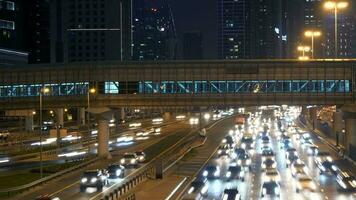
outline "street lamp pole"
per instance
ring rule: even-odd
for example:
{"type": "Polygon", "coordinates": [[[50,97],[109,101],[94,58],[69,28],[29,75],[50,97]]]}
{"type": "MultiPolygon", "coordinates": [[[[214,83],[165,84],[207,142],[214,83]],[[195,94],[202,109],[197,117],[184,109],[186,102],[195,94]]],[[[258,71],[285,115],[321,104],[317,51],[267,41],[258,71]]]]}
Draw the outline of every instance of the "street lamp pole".
{"type": "Polygon", "coordinates": [[[311,47],[312,59],[314,59],[314,41],[315,37],[317,37],[321,36],[321,32],[320,31],[316,31],[312,30],[313,31],[306,31],[305,34],[306,37],[310,37],[311,39],[311,47]]]}
{"type": "Polygon", "coordinates": [[[335,50],[335,57],[338,58],[338,15],[339,9],[344,9],[348,7],[348,2],[344,1],[326,1],[324,5],[325,9],[329,10],[333,10],[334,12],[334,16],[335,20],[334,25],[335,36],[334,40],[335,50]]]}
{"type": "Polygon", "coordinates": [[[42,114],[43,108],[43,94],[48,93],[50,89],[43,87],[40,89],[40,95],[39,93],[40,100],[39,98],[40,108],[40,178],[43,178],[43,149],[42,142],[43,138],[42,134],[43,126],[43,118],[42,114]]]}
{"type": "Polygon", "coordinates": [[[96,91],[96,89],[94,88],[88,88],[87,97],[87,106],[88,120],[87,118],[88,122],[88,133],[90,136],[90,111],[89,113],[90,105],[90,94],[94,94],[96,91]]]}

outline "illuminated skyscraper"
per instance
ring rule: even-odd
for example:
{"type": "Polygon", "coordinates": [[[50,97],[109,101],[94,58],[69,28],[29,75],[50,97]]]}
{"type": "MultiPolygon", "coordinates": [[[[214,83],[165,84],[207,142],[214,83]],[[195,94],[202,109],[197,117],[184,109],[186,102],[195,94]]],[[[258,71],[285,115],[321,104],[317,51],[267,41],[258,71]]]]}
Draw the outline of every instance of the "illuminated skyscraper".
{"type": "Polygon", "coordinates": [[[176,55],[176,50],[177,46],[176,41],[176,33],[173,15],[171,8],[167,0],[134,0],[133,3],[133,60],[168,60],[175,59],[176,55]]]}

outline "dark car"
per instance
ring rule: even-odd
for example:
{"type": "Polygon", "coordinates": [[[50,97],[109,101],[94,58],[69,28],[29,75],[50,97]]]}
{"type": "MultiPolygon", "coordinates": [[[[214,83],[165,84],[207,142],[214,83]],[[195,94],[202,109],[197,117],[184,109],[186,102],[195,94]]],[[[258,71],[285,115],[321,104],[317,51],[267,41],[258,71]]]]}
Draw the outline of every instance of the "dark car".
{"type": "Polygon", "coordinates": [[[233,137],[229,135],[230,136],[226,136],[222,141],[223,144],[227,144],[229,147],[233,147],[235,145],[235,141],[233,137]]]}
{"type": "Polygon", "coordinates": [[[318,169],[319,167],[320,173],[321,174],[323,174],[328,173],[333,174],[335,175],[338,169],[333,163],[325,159],[320,160],[322,161],[317,160],[316,162],[318,169]]]}
{"type": "Polygon", "coordinates": [[[282,141],[280,145],[281,150],[282,149],[285,149],[292,148],[293,144],[292,146],[292,143],[290,139],[286,139],[282,141]]]}
{"type": "Polygon", "coordinates": [[[124,166],[116,164],[113,164],[108,166],[108,170],[109,178],[124,178],[125,173],[125,169],[124,166]]]}
{"type": "Polygon", "coordinates": [[[232,151],[229,145],[227,144],[221,144],[219,147],[217,152],[219,157],[222,156],[229,156],[231,151],[232,151]]]}
{"type": "Polygon", "coordinates": [[[87,187],[93,187],[97,188],[98,191],[102,191],[103,187],[108,184],[108,175],[106,171],[104,170],[92,170],[84,172],[84,173],[80,182],[80,191],[83,192],[85,191],[87,187]]]}
{"type": "Polygon", "coordinates": [[[240,179],[242,181],[246,180],[245,179],[245,174],[244,170],[241,166],[235,165],[236,166],[232,165],[230,165],[226,173],[225,177],[227,180],[236,179],[240,179]]]}
{"type": "Polygon", "coordinates": [[[270,158],[267,159],[262,162],[262,168],[263,170],[267,169],[271,169],[271,168],[273,169],[277,167],[277,164],[275,160],[270,158]]]}
{"type": "Polygon", "coordinates": [[[212,165],[208,165],[210,166],[207,166],[203,173],[203,176],[207,178],[212,179],[219,178],[220,176],[220,170],[219,166],[212,165]]]}
{"type": "Polygon", "coordinates": [[[202,199],[202,198],[206,193],[208,189],[208,185],[205,183],[207,182],[205,178],[204,179],[200,178],[201,179],[197,179],[192,182],[189,189],[188,189],[187,193],[183,198],[183,200],[191,200],[202,199]]]}
{"type": "Polygon", "coordinates": [[[245,149],[241,148],[236,148],[234,151],[234,158],[236,158],[240,155],[243,154],[241,155],[247,154],[247,151],[245,149]]]}
{"type": "Polygon", "coordinates": [[[269,182],[264,182],[262,186],[261,195],[261,197],[265,197],[268,196],[272,197],[276,196],[279,197],[280,195],[280,185],[275,181],[271,181],[269,182]]]}
{"type": "Polygon", "coordinates": [[[267,149],[263,149],[262,152],[262,161],[266,160],[268,158],[274,158],[275,156],[275,154],[273,150],[269,148],[265,148],[267,149]]]}
{"type": "Polygon", "coordinates": [[[336,179],[339,186],[341,190],[350,191],[356,191],[356,181],[355,177],[351,176],[349,173],[341,171],[338,171],[337,176],[336,174],[336,179]]]}
{"type": "Polygon", "coordinates": [[[286,167],[290,166],[292,163],[298,160],[299,160],[299,158],[297,154],[288,154],[287,156],[286,163],[286,167]]]}
{"type": "Polygon", "coordinates": [[[225,189],[223,194],[222,195],[221,199],[224,200],[240,200],[241,198],[241,196],[237,188],[232,188],[228,189],[225,189]]]}

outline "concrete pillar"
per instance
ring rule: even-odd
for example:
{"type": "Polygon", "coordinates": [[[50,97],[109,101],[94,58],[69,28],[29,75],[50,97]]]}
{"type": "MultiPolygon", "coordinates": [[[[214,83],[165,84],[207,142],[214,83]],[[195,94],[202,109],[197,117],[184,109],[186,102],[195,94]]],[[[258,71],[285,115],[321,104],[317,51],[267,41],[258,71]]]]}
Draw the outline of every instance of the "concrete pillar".
{"type": "Polygon", "coordinates": [[[62,108],[58,109],[57,108],[56,114],[57,122],[56,120],[57,125],[61,126],[62,128],[64,125],[64,109],[62,108]]]}
{"type": "Polygon", "coordinates": [[[25,119],[25,130],[28,132],[33,132],[34,128],[33,127],[34,122],[32,114],[31,116],[26,116],[25,119]]]}
{"type": "Polygon", "coordinates": [[[346,137],[346,141],[344,141],[345,143],[346,150],[350,156],[351,158],[356,157],[356,119],[346,119],[345,122],[345,127],[346,133],[345,131],[346,137]]]}
{"type": "Polygon", "coordinates": [[[87,124],[86,123],[86,119],[85,117],[86,113],[85,108],[79,108],[78,111],[78,116],[77,118],[78,124],[83,125],[87,124]]]}
{"type": "Polygon", "coordinates": [[[318,123],[317,118],[317,108],[310,108],[310,119],[312,124],[313,130],[317,129],[317,121],[318,123]]]}
{"type": "Polygon", "coordinates": [[[121,108],[120,111],[120,120],[124,121],[125,119],[125,108],[121,108]]]}
{"type": "Polygon", "coordinates": [[[337,146],[340,144],[341,138],[343,134],[342,131],[344,129],[344,125],[343,114],[341,111],[335,111],[333,115],[333,132],[335,133],[335,137],[337,146]]]}
{"type": "Polygon", "coordinates": [[[165,120],[169,120],[171,117],[171,113],[169,112],[165,112],[163,117],[164,117],[165,120]]]}
{"type": "Polygon", "coordinates": [[[109,128],[108,121],[106,120],[99,120],[98,125],[99,130],[98,131],[98,156],[102,158],[111,158],[109,151],[109,128]]]}

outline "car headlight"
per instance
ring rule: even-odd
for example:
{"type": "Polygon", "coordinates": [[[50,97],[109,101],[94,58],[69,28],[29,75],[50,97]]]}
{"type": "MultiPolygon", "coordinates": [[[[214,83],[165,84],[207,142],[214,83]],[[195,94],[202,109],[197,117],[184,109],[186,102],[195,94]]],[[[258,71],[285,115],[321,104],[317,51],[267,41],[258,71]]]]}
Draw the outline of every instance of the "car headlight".
{"type": "Polygon", "coordinates": [[[311,188],[314,190],[316,190],[316,186],[315,183],[311,183],[311,188]]]}
{"type": "Polygon", "coordinates": [[[222,143],[226,143],[227,141],[228,140],[224,139],[223,138],[222,143]]]}
{"type": "Polygon", "coordinates": [[[93,178],[89,181],[92,183],[93,183],[97,182],[97,178],[93,178]]]}
{"type": "Polygon", "coordinates": [[[337,181],[342,188],[345,189],[347,188],[346,184],[342,181],[341,180],[339,181],[340,180],[337,181]]]}
{"type": "Polygon", "coordinates": [[[244,176],[244,171],[240,171],[240,172],[239,176],[242,177],[244,176]]]}
{"type": "Polygon", "coordinates": [[[246,161],[246,165],[250,165],[251,163],[251,159],[249,159],[246,161]]]}
{"type": "Polygon", "coordinates": [[[262,166],[263,169],[266,168],[266,164],[263,163],[262,166]]]}
{"type": "Polygon", "coordinates": [[[245,149],[246,148],[246,144],[244,143],[242,143],[241,146],[241,148],[245,149]]]}
{"type": "Polygon", "coordinates": [[[120,162],[122,164],[126,163],[125,162],[125,159],[121,159],[120,162]]]}
{"type": "Polygon", "coordinates": [[[218,169],[217,171],[214,172],[214,176],[216,177],[219,176],[220,173],[218,169]]]}
{"type": "Polygon", "coordinates": [[[229,170],[226,174],[226,178],[230,178],[231,176],[231,172],[229,170]]]}
{"type": "Polygon", "coordinates": [[[277,166],[277,164],[275,163],[273,163],[272,168],[276,168],[277,166]]]}
{"type": "Polygon", "coordinates": [[[333,166],[331,167],[333,171],[337,171],[337,167],[335,165],[331,165],[333,166]]]}
{"type": "Polygon", "coordinates": [[[85,183],[89,180],[86,178],[82,178],[81,181],[83,183],[85,183]]]}
{"type": "Polygon", "coordinates": [[[203,173],[203,176],[206,177],[208,175],[208,171],[205,170],[203,173]]]}
{"type": "Polygon", "coordinates": [[[130,162],[132,164],[133,164],[137,161],[135,159],[131,159],[130,162]]]}
{"type": "Polygon", "coordinates": [[[267,192],[266,189],[267,188],[262,188],[264,189],[262,191],[265,196],[267,192]]]}
{"type": "Polygon", "coordinates": [[[201,189],[201,193],[204,194],[206,193],[208,189],[208,185],[203,185],[205,186],[201,189]]]}
{"type": "Polygon", "coordinates": [[[320,170],[325,171],[326,170],[324,166],[320,165],[320,170]]]}
{"type": "Polygon", "coordinates": [[[328,155],[327,159],[330,163],[331,162],[333,161],[331,157],[329,156],[328,155]]]}
{"type": "Polygon", "coordinates": [[[218,150],[218,154],[221,154],[222,152],[222,150],[218,150]]]}
{"type": "Polygon", "coordinates": [[[140,156],[139,159],[142,160],[144,159],[144,156],[140,156]]]}
{"type": "Polygon", "coordinates": [[[241,165],[242,161],[239,159],[237,162],[238,165],[241,165]]]}
{"type": "Polygon", "coordinates": [[[279,188],[275,188],[274,190],[275,194],[277,194],[278,195],[280,191],[279,192],[279,188]]]}
{"type": "Polygon", "coordinates": [[[120,170],[116,170],[116,176],[120,176],[122,171],[120,170]]]}

